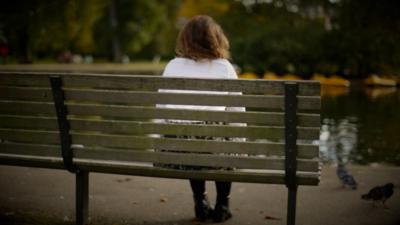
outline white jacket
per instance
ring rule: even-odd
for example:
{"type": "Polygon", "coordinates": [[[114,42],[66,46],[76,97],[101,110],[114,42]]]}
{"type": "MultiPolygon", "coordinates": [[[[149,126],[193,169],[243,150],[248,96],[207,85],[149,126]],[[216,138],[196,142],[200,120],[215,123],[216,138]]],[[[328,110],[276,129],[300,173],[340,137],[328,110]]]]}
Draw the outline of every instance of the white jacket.
{"type": "MultiPolygon", "coordinates": [[[[195,61],[191,59],[185,58],[175,58],[168,63],[162,75],[162,76],[167,77],[178,77],[195,78],[218,79],[238,79],[237,75],[232,65],[228,60],[224,59],[205,60],[195,61]]],[[[162,108],[187,109],[205,110],[222,111],[245,111],[245,107],[236,107],[214,106],[192,105],[173,105],[163,104],[165,105],[158,104],[157,107],[162,108]]],[[[160,89],[159,92],[180,93],[196,93],[219,94],[225,94],[240,95],[240,92],[225,92],[207,91],[185,90],[172,90],[160,89]]]]}

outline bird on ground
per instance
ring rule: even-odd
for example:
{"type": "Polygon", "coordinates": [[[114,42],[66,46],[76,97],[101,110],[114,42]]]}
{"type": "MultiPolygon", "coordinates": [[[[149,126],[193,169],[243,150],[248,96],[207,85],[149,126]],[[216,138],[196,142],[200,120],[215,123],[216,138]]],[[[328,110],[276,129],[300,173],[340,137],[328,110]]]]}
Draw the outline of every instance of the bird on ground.
{"type": "Polygon", "coordinates": [[[343,187],[345,187],[347,186],[354,190],[357,189],[357,183],[352,175],[348,172],[343,164],[339,164],[337,168],[337,175],[340,180],[342,183],[343,187]]]}
{"type": "Polygon", "coordinates": [[[375,206],[375,203],[379,201],[381,201],[384,207],[384,208],[388,208],[385,204],[386,201],[393,195],[394,191],[394,184],[392,183],[388,183],[382,186],[377,186],[371,189],[368,193],[361,196],[362,199],[367,200],[372,200],[373,202],[373,206],[375,206]]]}

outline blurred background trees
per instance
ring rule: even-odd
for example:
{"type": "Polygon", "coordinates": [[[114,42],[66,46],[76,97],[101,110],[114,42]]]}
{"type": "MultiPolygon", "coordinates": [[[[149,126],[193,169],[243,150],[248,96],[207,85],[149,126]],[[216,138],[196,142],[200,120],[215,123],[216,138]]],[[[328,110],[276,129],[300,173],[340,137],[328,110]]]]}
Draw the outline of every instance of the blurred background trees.
{"type": "Polygon", "coordinates": [[[207,14],[213,16],[221,25],[227,34],[231,43],[232,61],[246,71],[254,72],[260,75],[269,70],[279,74],[292,73],[308,78],[314,73],[321,73],[329,75],[336,74],[347,77],[364,77],[371,73],[394,75],[400,75],[400,21],[400,1],[394,0],[238,0],[172,0],[168,1],[156,0],[56,0],[16,0],[2,2],[0,9],[0,44],[8,46],[11,57],[17,62],[26,63],[46,59],[56,59],[61,54],[67,52],[84,56],[91,55],[97,62],[103,61],[126,62],[130,60],[168,60],[174,56],[175,39],[179,30],[188,18],[198,14],[207,14]]]}

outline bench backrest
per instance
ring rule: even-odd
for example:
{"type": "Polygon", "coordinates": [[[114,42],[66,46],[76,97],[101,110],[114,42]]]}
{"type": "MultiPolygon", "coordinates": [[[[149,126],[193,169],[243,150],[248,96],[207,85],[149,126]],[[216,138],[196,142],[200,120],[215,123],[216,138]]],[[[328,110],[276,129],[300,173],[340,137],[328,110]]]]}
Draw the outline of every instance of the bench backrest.
{"type": "Polygon", "coordinates": [[[31,73],[10,73],[0,72],[0,163],[18,165],[60,168],[73,165],[73,169],[112,173],[178,178],[191,178],[266,183],[285,183],[286,140],[294,136],[295,159],[297,163],[297,185],[318,185],[320,171],[318,146],[314,141],[319,139],[320,119],[320,87],[318,82],[306,81],[287,82],[283,81],[249,80],[227,80],[172,78],[149,76],[72,74],[59,74],[50,81],[49,77],[55,74],[31,73]],[[246,112],[212,111],[204,111],[168,108],[157,108],[155,104],[199,105],[218,106],[246,107],[246,112]],[[235,170],[196,171],[196,172],[153,167],[153,163],[176,164],[235,168],[235,170]],[[151,134],[246,138],[245,142],[230,140],[191,140],[156,137],[151,134]],[[154,122],[153,119],[173,119],[224,122],[219,125],[162,124],[154,122]],[[159,89],[195,90],[229,92],[242,92],[242,95],[190,93],[168,93],[158,92],[159,89]],[[288,118],[288,102],[285,103],[285,86],[294,86],[294,118],[288,118]],[[292,121],[291,125],[296,131],[290,135],[284,121],[292,121]],[[237,126],[229,123],[247,123],[246,127],[237,126]],[[155,149],[175,150],[173,152],[153,151],[155,149]],[[223,154],[197,154],[202,152],[225,153],[223,154]],[[56,113],[54,100],[59,106],[56,113]],[[65,114],[65,122],[59,119],[65,114]],[[182,153],[178,151],[193,152],[192,154],[182,153]],[[65,110],[61,110],[64,104],[65,110]]]}

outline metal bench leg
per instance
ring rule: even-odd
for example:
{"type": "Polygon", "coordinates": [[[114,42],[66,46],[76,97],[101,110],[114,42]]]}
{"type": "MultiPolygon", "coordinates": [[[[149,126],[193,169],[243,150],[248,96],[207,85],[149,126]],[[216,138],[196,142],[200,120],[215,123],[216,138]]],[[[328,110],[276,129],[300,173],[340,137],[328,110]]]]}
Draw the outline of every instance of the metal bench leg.
{"type": "Polygon", "coordinates": [[[296,206],[297,190],[297,186],[295,187],[288,188],[288,202],[287,221],[287,225],[295,225],[296,217],[296,206]]]}
{"type": "Polygon", "coordinates": [[[89,195],[88,197],[89,191],[89,172],[85,171],[78,171],[76,174],[76,225],[83,225],[87,224],[88,220],[88,209],[89,195]]]}

